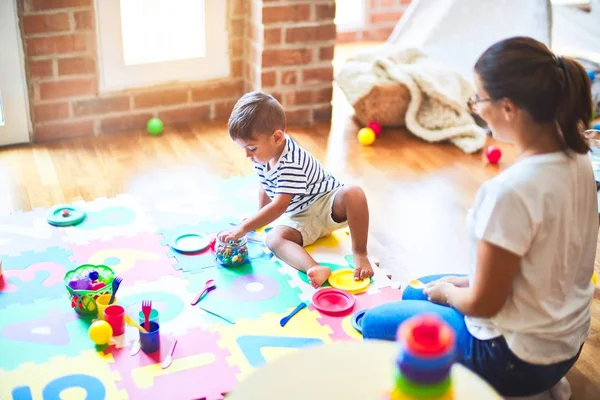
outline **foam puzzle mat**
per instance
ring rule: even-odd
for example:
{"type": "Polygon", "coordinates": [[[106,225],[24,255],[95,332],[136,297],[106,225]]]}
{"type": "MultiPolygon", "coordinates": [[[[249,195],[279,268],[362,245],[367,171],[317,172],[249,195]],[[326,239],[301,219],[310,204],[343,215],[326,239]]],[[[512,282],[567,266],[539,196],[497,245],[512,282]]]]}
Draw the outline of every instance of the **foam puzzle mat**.
{"type": "MultiPolygon", "coordinates": [[[[309,285],[306,276],[274,257],[259,240],[249,243],[249,263],[233,268],[219,266],[210,250],[192,255],[177,253],[168,246],[171,236],[191,231],[214,234],[256,210],[254,190],[256,183],[254,177],[237,177],[221,181],[204,193],[178,193],[167,199],[144,198],[128,195],[73,203],[86,211],[87,217],[81,224],[70,227],[53,227],[46,222],[46,208],[0,216],[0,254],[3,272],[0,284],[0,400],[133,399],[221,399],[252,371],[284,354],[310,346],[344,340],[361,340],[361,335],[352,327],[351,318],[355,311],[401,299],[399,288],[377,266],[369,290],[356,296],[355,308],[345,316],[324,315],[309,302],[316,290],[309,285]],[[96,347],[87,334],[94,317],[81,316],[72,309],[63,279],[66,272],[83,264],[107,265],[124,279],[115,297],[132,319],[137,320],[143,300],[152,300],[160,316],[161,349],[156,353],[130,355],[130,348],[138,338],[138,329],[127,326],[125,334],[115,338],[104,348],[96,347]],[[216,288],[196,306],[189,304],[208,279],[216,280],[216,288]],[[163,370],[160,365],[174,339],[177,343],[171,367],[163,370]],[[282,328],[278,322],[302,301],[308,304],[282,328]],[[231,324],[202,310],[198,306],[225,315],[236,323],[231,324]]],[[[351,244],[348,230],[340,230],[306,248],[316,260],[334,269],[352,267],[351,244]]],[[[256,237],[264,237],[266,231],[258,230],[256,237]]]]}

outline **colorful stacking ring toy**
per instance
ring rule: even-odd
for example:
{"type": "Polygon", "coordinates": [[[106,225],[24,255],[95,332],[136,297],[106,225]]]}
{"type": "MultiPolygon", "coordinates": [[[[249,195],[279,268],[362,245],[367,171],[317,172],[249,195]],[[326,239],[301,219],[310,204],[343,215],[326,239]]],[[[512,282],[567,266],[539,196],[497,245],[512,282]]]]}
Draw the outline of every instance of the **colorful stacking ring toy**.
{"type": "Polygon", "coordinates": [[[397,371],[394,389],[391,394],[391,398],[395,400],[421,398],[452,399],[452,384],[450,372],[456,356],[455,343],[455,334],[451,327],[435,315],[423,314],[407,320],[397,330],[397,339],[400,349],[396,362],[397,371]]]}

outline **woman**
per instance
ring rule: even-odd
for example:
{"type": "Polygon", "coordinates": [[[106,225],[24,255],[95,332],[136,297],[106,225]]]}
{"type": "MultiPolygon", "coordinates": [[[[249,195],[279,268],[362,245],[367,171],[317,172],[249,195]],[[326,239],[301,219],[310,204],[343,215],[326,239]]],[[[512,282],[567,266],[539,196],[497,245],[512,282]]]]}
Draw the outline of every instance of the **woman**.
{"type": "Polygon", "coordinates": [[[587,155],[589,149],[582,132],[590,119],[592,110],[590,82],[585,70],[575,60],[555,56],[545,45],[530,38],[516,37],[496,43],[484,52],[475,65],[476,94],[469,102],[470,108],[486,121],[496,139],[515,144],[519,160],[494,178],[483,184],[467,217],[472,253],[469,276],[428,277],[421,280],[429,284],[422,291],[409,288],[403,293],[403,301],[374,308],[365,314],[363,321],[363,338],[394,340],[397,326],[406,319],[420,312],[435,312],[456,329],[458,361],[482,376],[503,396],[526,396],[544,392],[558,383],[578,358],[590,325],[590,305],[593,295],[592,277],[598,233],[597,193],[591,165],[587,155]]]}

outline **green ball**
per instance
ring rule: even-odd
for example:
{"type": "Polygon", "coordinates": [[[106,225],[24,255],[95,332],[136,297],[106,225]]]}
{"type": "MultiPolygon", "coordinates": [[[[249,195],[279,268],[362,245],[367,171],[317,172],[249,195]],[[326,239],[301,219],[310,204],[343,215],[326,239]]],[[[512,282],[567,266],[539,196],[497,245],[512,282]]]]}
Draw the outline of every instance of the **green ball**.
{"type": "Polygon", "coordinates": [[[155,117],[149,120],[147,124],[147,130],[149,134],[154,135],[158,135],[162,134],[163,130],[163,123],[159,118],[155,117]]]}

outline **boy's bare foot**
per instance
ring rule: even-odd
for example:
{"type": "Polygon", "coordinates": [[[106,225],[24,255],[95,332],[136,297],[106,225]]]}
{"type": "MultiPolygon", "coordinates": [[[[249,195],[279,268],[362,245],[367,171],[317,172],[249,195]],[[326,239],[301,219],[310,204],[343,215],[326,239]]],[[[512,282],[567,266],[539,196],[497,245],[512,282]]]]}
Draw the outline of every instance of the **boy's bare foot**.
{"type": "Polygon", "coordinates": [[[366,254],[359,255],[355,254],[353,256],[355,267],[354,280],[360,280],[372,277],[374,273],[370,262],[366,254]]]}
{"type": "Polygon", "coordinates": [[[308,269],[307,274],[309,281],[314,288],[317,288],[321,286],[326,282],[329,277],[331,273],[331,269],[324,266],[318,265],[308,269]]]}

